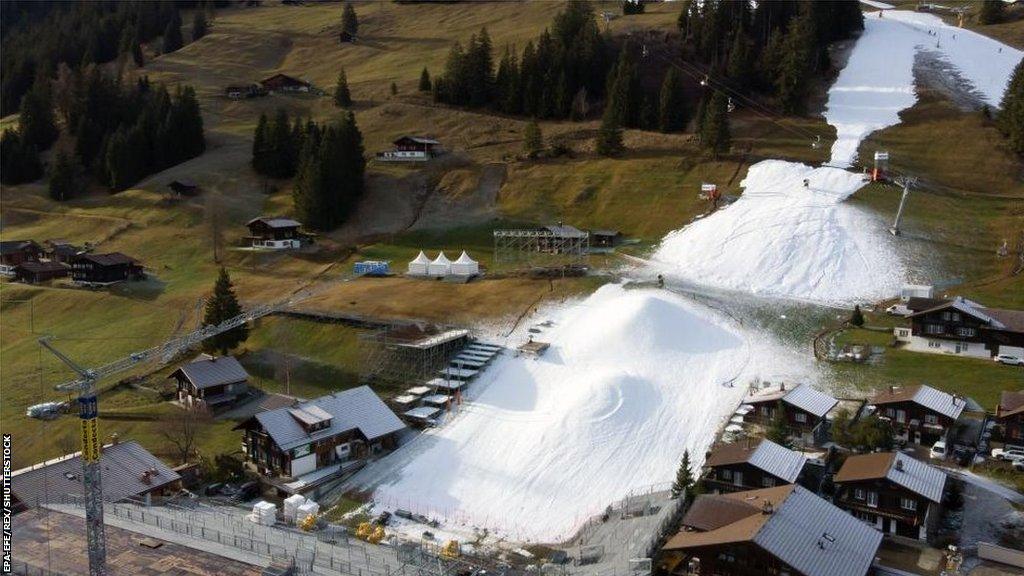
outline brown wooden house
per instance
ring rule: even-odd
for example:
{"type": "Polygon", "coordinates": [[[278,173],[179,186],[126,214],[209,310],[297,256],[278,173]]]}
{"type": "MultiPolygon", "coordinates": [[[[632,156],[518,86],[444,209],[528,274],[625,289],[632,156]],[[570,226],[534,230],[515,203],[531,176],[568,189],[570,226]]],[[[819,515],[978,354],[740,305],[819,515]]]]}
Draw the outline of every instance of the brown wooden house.
{"type": "Polygon", "coordinates": [[[426,161],[445,152],[439,141],[432,138],[406,135],[393,141],[393,150],[378,153],[377,159],[383,161],[426,161]]]}
{"type": "Polygon", "coordinates": [[[756,389],[744,399],[744,403],[754,408],[743,417],[745,421],[767,426],[775,420],[777,411],[782,409],[784,419],[792,436],[813,438],[815,430],[819,428],[830,411],[838,404],[838,400],[808,385],[800,384],[789,386],[783,384],[756,389]]]}
{"type": "Polygon", "coordinates": [[[1002,391],[996,410],[996,419],[1002,430],[1004,440],[1007,444],[1024,445],[1024,390],[1016,391],[1002,391]]]}
{"type": "Polygon", "coordinates": [[[140,262],[131,257],[119,252],[101,254],[81,253],[72,258],[71,265],[71,277],[76,283],[103,285],[132,280],[141,280],[145,278],[144,270],[140,262]]]}
{"type": "Polygon", "coordinates": [[[914,385],[903,387],[890,387],[883,391],[875,393],[869,400],[869,406],[873,406],[879,417],[890,422],[897,439],[918,444],[930,445],[939,440],[948,440],[950,433],[959,419],[966,405],[966,399],[960,396],[937,390],[926,385],[914,385]]]}
{"type": "Polygon", "coordinates": [[[204,354],[195,361],[182,365],[168,377],[177,381],[177,394],[179,402],[186,407],[197,409],[219,410],[234,405],[238,400],[247,396],[249,389],[249,375],[234,356],[216,357],[204,354]]]}
{"type": "Polygon", "coordinates": [[[938,353],[983,358],[989,358],[1001,353],[1024,353],[1024,311],[988,308],[980,304],[957,296],[951,300],[945,300],[936,306],[915,312],[909,316],[910,326],[894,328],[895,338],[911,351],[938,353]]]}
{"type": "Polygon", "coordinates": [[[263,475],[294,478],[330,466],[337,466],[339,470],[359,464],[372,455],[397,447],[398,434],[407,427],[368,386],[362,386],[305,402],[259,413],[237,426],[244,431],[243,445],[247,460],[263,475]]]}
{"type": "Polygon", "coordinates": [[[27,261],[15,267],[14,273],[15,279],[22,282],[34,284],[45,282],[58,278],[66,277],[69,272],[69,267],[61,262],[49,261],[27,261]]]}
{"type": "Polygon", "coordinates": [[[45,257],[52,261],[70,264],[73,258],[83,251],[83,249],[65,240],[57,239],[52,239],[44,242],[45,249],[44,252],[45,257]]]}
{"type": "Polygon", "coordinates": [[[925,540],[929,532],[939,520],[946,484],[946,473],[900,452],[887,452],[849,456],[834,477],[836,489],[834,503],[883,532],[916,539],[925,540]]]}
{"type": "Polygon", "coordinates": [[[9,276],[13,276],[15,267],[25,262],[32,261],[39,261],[43,254],[43,249],[35,242],[31,240],[14,240],[12,241],[0,241],[0,274],[9,276]]]}
{"type": "Polygon", "coordinates": [[[288,249],[299,248],[309,240],[309,235],[300,231],[301,223],[292,219],[283,217],[257,217],[246,223],[250,236],[252,248],[277,249],[288,249]]]}
{"type": "Polygon", "coordinates": [[[702,480],[706,490],[716,493],[729,492],[771,487],[795,483],[801,475],[807,459],[801,453],[790,450],[769,440],[761,438],[749,438],[735,443],[718,445],[709,452],[704,463],[704,473],[702,480]]]}
{"type": "Polygon", "coordinates": [[[272,92],[276,91],[287,92],[310,92],[311,88],[311,83],[280,73],[271,76],[259,82],[260,87],[265,90],[272,92]]]}
{"type": "Polygon", "coordinates": [[[682,530],[665,544],[658,558],[656,571],[674,575],[694,574],[729,576],[801,575],[806,576],[863,576],[870,571],[883,535],[801,486],[787,485],[720,495],[701,495],[696,498],[682,521],[682,530]]]}

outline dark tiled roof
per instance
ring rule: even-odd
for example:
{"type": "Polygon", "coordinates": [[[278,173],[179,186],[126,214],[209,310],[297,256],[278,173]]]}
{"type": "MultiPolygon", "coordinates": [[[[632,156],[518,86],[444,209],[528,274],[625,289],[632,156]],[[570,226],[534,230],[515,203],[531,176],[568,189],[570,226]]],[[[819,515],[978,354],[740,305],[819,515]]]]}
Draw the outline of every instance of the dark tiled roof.
{"type": "Polygon", "coordinates": [[[270,227],[271,228],[288,228],[301,226],[301,223],[295,220],[283,217],[258,217],[247,222],[246,226],[250,226],[257,222],[261,222],[270,227]]]}
{"type": "MultiPolygon", "coordinates": [[[[179,480],[180,476],[134,440],[105,446],[101,456],[102,490],[104,501],[117,501],[139,496],[156,488],[179,480]],[[143,480],[144,472],[151,469],[158,471],[148,484],[143,480]]],[[[63,494],[83,495],[81,453],[76,454],[52,463],[12,473],[12,490],[19,500],[31,507],[38,502],[58,501],[63,494]]]]}
{"type": "Polygon", "coordinates": [[[66,271],[68,267],[60,262],[46,262],[28,261],[20,264],[15,268],[18,269],[33,273],[57,271],[66,271]]]}
{"type": "Polygon", "coordinates": [[[18,252],[28,249],[32,249],[39,250],[39,246],[32,240],[14,240],[10,241],[0,241],[0,254],[6,254],[18,252]]]}
{"type": "Polygon", "coordinates": [[[248,379],[249,375],[237,360],[230,356],[216,358],[206,357],[181,366],[170,377],[181,375],[199,389],[203,389],[214,386],[244,381],[248,379]]]}
{"type": "Polygon", "coordinates": [[[855,455],[848,457],[833,479],[837,483],[854,482],[885,479],[917,494],[935,502],[941,501],[946,479],[946,473],[904,454],[893,452],[878,453],[855,455]]]}
{"type": "Polygon", "coordinates": [[[138,264],[138,261],[131,257],[119,252],[114,252],[103,254],[82,254],[77,257],[81,260],[87,260],[102,266],[109,266],[127,264],[138,264]]]}

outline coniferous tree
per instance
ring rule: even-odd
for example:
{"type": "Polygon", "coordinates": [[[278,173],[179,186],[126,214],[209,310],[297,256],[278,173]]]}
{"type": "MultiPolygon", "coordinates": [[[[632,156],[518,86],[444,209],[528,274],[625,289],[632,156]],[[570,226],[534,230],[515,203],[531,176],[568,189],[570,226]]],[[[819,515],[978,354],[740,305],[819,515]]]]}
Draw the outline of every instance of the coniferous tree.
{"type": "Polygon", "coordinates": [[[727,97],[717,90],[710,99],[706,107],[704,119],[701,129],[700,136],[702,146],[711,152],[716,159],[731,148],[731,137],[729,125],[727,106],[727,97]]]}
{"type": "Polygon", "coordinates": [[[171,19],[166,26],[163,37],[163,48],[162,52],[165,54],[174,52],[182,47],[184,43],[181,31],[182,23],[177,9],[175,8],[171,19]]]}
{"type": "Polygon", "coordinates": [[[258,173],[263,174],[267,174],[267,158],[269,151],[269,139],[270,139],[268,118],[265,113],[261,113],[255,132],[252,149],[252,167],[258,173]]]}
{"type": "Polygon", "coordinates": [[[48,190],[50,198],[57,201],[65,201],[85,193],[86,185],[82,168],[75,154],[69,154],[62,150],[58,150],[50,172],[48,190]]]}
{"type": "Polygon", "coordinates": [[[855,305],[855,307],[852,313],[849,321],[851,325],[858,327],[862,327],[864,325],[865,321],[864,317],[859,305],[855,305]]]}
{"type": "Polygon", "coordinates": [[[351,37],[355,37],[357,35],[359,24],[357,15],[355,10],[351,3],[346,2],[343,10],[342,21],[342,31],[348,33],[351,37]]]}
{"type": "Polygon", "coordinates": [[[544,148],[543,138],[541,129],[535,118],[525,127],[524,134],[523,150],[527,157],[532,159],[537,158],[544,148]]]}
{"type": "Polygon", "coordinates": [[[428,70],[425,66],[421,73],[418,86],[418,90],[421,92],[431,92],[431,79],[428,70]]]}
{"type": "Polygon", "coordinates": [[[659,129],[660,110],[659,93],[657,92],[643,94],[640,115],[640,120],[639,125],[641,129],[651,131],[659,129]]]}
{"type": "Polygon", "coordinates": [[[679,132],[685,129],[688,118],[687,106],[683,92],[683,85],[681,77],[675,68],[670,68],[663,82],[660,97],[660,106],[658,122],[658,128],[663,132],[668,133],[679,132]]]}
{"type": "Polygon", "coordinates": [[[694,485],[694,478],[688,449],[685,449],[676,476],[671,488],[671,492],[672,498],[678,498],[683,495],[687,499],[691,498],[694,485]]]}
{"type": "Polygon", "coordinates": [[[352,100],[347,81],[347,76],[343,67],[339,72],[339,74],[334,94],[334,104],[339,107],[343,107],[347,108],[352,106],[352,100]]]}
{"type": "MultiPolygon", "coordinates": [[[[242,309],[238,301],[229,275],[226,269],[222,267],[213,288],[213,292],[206,305],[203,321],[204,326],[215,326],[242,313],[242,309]]],[[[207,352],[225,355],[233,348],[247,339],[249,331],[248,325],[242,325],[204,340],[203,347],[207,352]]]]}
{"type": "Polygon", "coordinates": [[[130,48],[134,64],[139,68],[145,67],[145,59],[141,44],[135,37],[133,37],[130,48]]]}
{"type": "Polygon", "coordinates": [[[0,182],[11,185],[19,184],[36,180],[42,176],[43,170],[38,154],[34,146],[29,145],[24,142],[17,130],[4,130],[0,140],[0,182]]]}
{"type": "Polygon", "coordinates": [[[989,25],[1001,22],[1004,18],[1005,4],[1002,0],[982,0],[978,16],[979,22],[984,25],[989,25]]]}
{"type": "Polygon", "coordinates": [[[398,91],[397,85],[395,82],[391,82],[390,87],[390,93],[392,96],[397,95],[398,91]]]}
{"type": "Polygon", "coordinates": [[[206,35],[208,31],[208,24],[206,12],[201,9],[197,9],[194,14],[192,26],[192,41],[194,42],[200,39],[206,35]]]}
{"type": "Polygon", "coordinates": [[[602,118],[602,123],[599,129],[596,145],[596,151],[603,156],[617,156],[621,154],[624,149],[622,129],[619,121],[619,117],[614,108],[607,107],[602,118]]]}
{"type": "Polygon", "coordinates": [[[802,112],[817,54],[815,47],[815,32],[814,23],[809,10],[804,10],[792,23],[782,44],[782,55],[775,78],[775,85],[783,111],[790,113],[802,112]]]}
{"type": "Polygon", "coordinates": [[[786,447],[790,447],[789,436],[789,429],[786,421],[784,408],[780,400],[774,408],[773,415],[769,425],[766,431],[765,438],[782,446],[786,447]]]}
{"type": "Polygon", "coordinates": [[[39,150],[46,150],[54,143],[59,135],[48,88],[46,82],[39,82],[26,94],[22,100],[19,116],[19,131],[21,139],[25,144],[32,146],[39,150]]]}
{"type": "Polygon", "coordinates": [[[1015,67],[1012,77],[1001,102],[1001,109],[997,117],[997,125],[1002,133],[1008,138],[1011,149],[1020,154],[1024,154],[1024,60],[1015,67]]]}

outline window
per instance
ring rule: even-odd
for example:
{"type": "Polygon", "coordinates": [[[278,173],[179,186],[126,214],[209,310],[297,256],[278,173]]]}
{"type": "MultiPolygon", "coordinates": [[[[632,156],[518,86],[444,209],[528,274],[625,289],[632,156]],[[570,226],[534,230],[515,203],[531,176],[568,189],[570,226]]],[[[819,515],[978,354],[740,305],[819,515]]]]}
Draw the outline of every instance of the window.
{"type": "Polygon", "coordinates": [[[925,324],[925,330],[926,334],[945,334],[945,328],[943,325],[931,324],[925,324]]]}
{"type": "Polygon", "coordinates": [[[943,321],[949,321],[951,320],[951,316],[950,312],[943,312],[941,316],[943,321]]]}
{"type": "Polygon", "coordinates": [[[878,493],[874,491],[867,491],[867,502],[868,506],[873,507],[878,507],[878,493]]]}
{"type": "Polygon", "coordinates": [[[924,420],[926,424],[938,424],[938,419],[936,415],[932,414],[927,414],[924,416],[924,420]]]}
{"type": "Polygon", "coordinates": [[[891,418],[895,416],[895,410],[892,408],[887,408],[885,411],[886,415],[891,418]]]}
{"type": "Polygon", "coordinates": [[[807,421],[807,417],[805,413],[801,412],[796,412],[794,415],[794,420],[799,423],[806,423],[807,421]]]}
{"type": "Polygon", "coordinates": [[[768,406],[762,406],[761,409],[761,413],[766,416],[770,416],[771,412],[771,408],[768,406]]]}
{"type": "Polygon", "coordinates": [[[743,476],[742,472],[738,471],[736,471],[733,476],[734,476],[734,485],[739,486],[743,486],[743,476]]]}
{"type": "Polygon", "coordinates": [[[916,511],[917,507],[917,502],[915,499],[902,497],[901,500],[901,508],[908,511],[916,511]]]}
{"type": "Polygon", "coordinates": [[[961,337],[974,337],[976,334],[976,329],[967,327],[960,327],[956,329],[956,334],[961,337]]]}
{"type": "Polygon", "coordinates": [[[724,469],[720,471],[720,473],[721,479],[726,480],[731,480],[732,478],[732,471],[728,469],[724,469]]]}
{"type": "Polygon", "coordinates": [[[897,411],[896,409],[896,421],[899,423],[905,423],[906,419],[906,414],[905,410],[898,409],[897,411]]]}
{"type": "Polygon", "coordinates": [[[865,494],[864,490],[860,488],[856,488],[854,491],[854,495],[855,499],[860,500],[864,500],[865,498],[865,494]]]}
{"type": "Polygon", "coordinates": [[[775,486],[775,482],[773,478],[766,476],[762,478],[762,486],[767,488],[769,487],[773,487],[775,486]]]}
{"type": "Polygon", "coordinates": [[[954,312],[950,314],[950,319],[954,322],[960,322],[961,320],[961,315],[958,313],[954,312]]]}
{"type": "Polygon", "coordinates": [[[941,343],[934,341],[929,341],[927,345],[931,348],[941,348],[941,343]]]}

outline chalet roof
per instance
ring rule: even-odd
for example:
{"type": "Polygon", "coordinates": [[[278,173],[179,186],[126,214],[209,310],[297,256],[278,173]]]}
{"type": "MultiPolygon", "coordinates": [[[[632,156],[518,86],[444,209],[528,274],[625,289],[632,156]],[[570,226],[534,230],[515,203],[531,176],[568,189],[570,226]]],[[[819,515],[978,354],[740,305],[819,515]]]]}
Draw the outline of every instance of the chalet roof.
{"type": "Polygon", "coordinates": [[[180,375],[186,379],[198,389],[204,389],[216,386],[248,380],[249,376],[238,360],[230,356],[222,357],[205,357],[183,365],[173,372],[170,377],[180,375]]]}
{"type": "Polygon", "coordinates": [[[138,261],[131,257],[119,252],[113,252],[104,254],[94,254],[88,253],[80,254],[77,258],[81,260],[87,260],[92,262],[101,266],[110,266],[126,264],[138,264],[138,261]]]}
{"type": "Polygon", "coordinates": [[[910,297],[904,304],[907,308],[913,312],[917,312],[934,308],[943,304],[948,301],[947,299],[935,298],[914,297],[910,297]]]}
{"type": "Polygon", "coordinates": [[[1018,391],[1002,391],[996,413],[997,418],[1003,418],[1020,414],[1024,414],[1024,390],[1018,391]]]}
{"type": "Polygon", "coordinates": [[[1024,332],[1024,311],[1003,309],[985,308],[986,312],[995,320],[1002,325],[1002,329],[1015,332],[1024,332]]]}
{"type": "Polygon", "coordinates": [[[988,309],[960,297],[957,297],[952,300],[948,300],[941,304],[931,308],[920,311],[910,315],[912,317],[920,316],[934,312],[950,309],[954,309],[962,313],[970,315],[991,325],[997,328],[1003,328],[1002,323],[992,317],[987,313],[988,309]]]}
{"type": "Polygon", "coordinates": [[[808,385],[798,384],[788,389],[783,384],[778,388],[759,391],[748,396],[743,402],[752,404],[757,403],[772,402],[780,400],[818,417],[823,417],[838,404],[838,400],[808,385]]]}
{"type": "Polygon", "coordinates": [[[573,226],[560,223],[553,225],[546,225],[541,227],[541,229],[549,232],[556,237],[565,238],[582,238],[587,236],[587,233],[580,230],[573,226]]]}
{"type": "MultiPolygon", "coordinates": [[[[102,492],[105,501],[117,501],[139,496],[156,488],[179,480],[180,476],[134,440],[103,446],[100,461],[103,473],[102,492]],[[155,469],[157,474],[151,475],[149,484],[143,478],[146,471],[155,469]]],[[[65,494],[83,495],[81,452],[13,472],[11,479],[12,490],[19,500],[30,506],[38,502],[55,501],[65,494]]]]}
{"type": "Polygon", "coordinates": [[[0,241],[0,254],[8,254],[22,251],[30,248],[39,250],[38,244],[31,240],[12,240],[10,241],[0,241]]]}
{"type": "Polygon", "coordinates": [[[958,419],[967,404],[963,398],[958,398],[951,394],[937,390],[927,385],[913,385],[904,387],[895,387],[876,393],[870,400],[870,405],[881,405],[904,402],[913,402],[930,410],[948,417],[954,420],[958,419]]]}
{"type": "Polygon", "coordinates": [[[246,223],[247,228],[255,223],[261,222],[271,228],[296,228],[301,226],[301,223],[293,219],[282,217],[258,217],[252,219],[246,223]]]}
{"type": "Polygon", "coordinates": [[[885,479],[934,502],[941,502],[946,479],[945,472],[901,453],[895,452],[878,453],[855,455],[849,456],[835,476],[834,481],[838,483],[885,479]]]}
{"type": "Polygon", "coordinates": [[[593,236],[618,236],[621,234],[619,230],[601,229],[593,230],[589,233],[593,236]]]}
{"type": "Polygon", "coordinates": [[[254,417],[281,450],[288,450],[322,438],[330,437],[352,430],[359,430],[369,441],[406,428],[401,421],[367,385],[358,387],[297,404],[291,407],[284,407],[256,414],[254,417]],[[315,407],[332,416],[330,427],[308,434],[294,417],[291,411],[295,409],[306,410],[310,407],[315,407]]]}
{"type": "Polygon", "coordinates": [[[441,144],[438,140],[430,138],[425,137],[413,136],[402,136],[394,141],[393,144],[397,144],[404,141],[411,141],[419,144],[436,145],[441,144]]]}
{"type": "Polygon", "coordinates": [[[281,73],[277,73],[260,81],[260,84],[276,83],[309,86],[309,82],[281,73]]]}
{"type": "Polygon", "coordinates": [[[790,450],[767,439],[760,438],[752,440],[720,445],[713,449],[704,465],[710,467],[747,463],[789,483],[795,482],[805,464],[806,459],[801,453],[790,450]]]}
{"type": "Polygon", "coordinates": [[[62,241],[51,241],[49,251],[54,254],[62,257],[73,256],[82,251],[82,249],[69,243],[62,241]]]}
{"type": "Polygon", "coordinates": [[[741,542],[751,542],[801,573],[810,576],[863,576],[869,569],[882,538],[882,533],[800,486],[788,485],[778,487],[719,495],[700,495],[683,520],[683,525],[696,530],[679,532],[664,546],[665,550],[681,550],[741,542]],[[771,503],[771,512],[765,512],[765,503],[771,503]],[[701,526],[712,528],[703,531],[701,526]]]}
{"type": "Polygon", "coordinates": [[[27,261],[18,265],[15,269],[19,269],[34,273],[57,271],[62,271],[67,270],[67,266],[59,262],[55,262],[51,261],[47,262],[27,261]]]}

